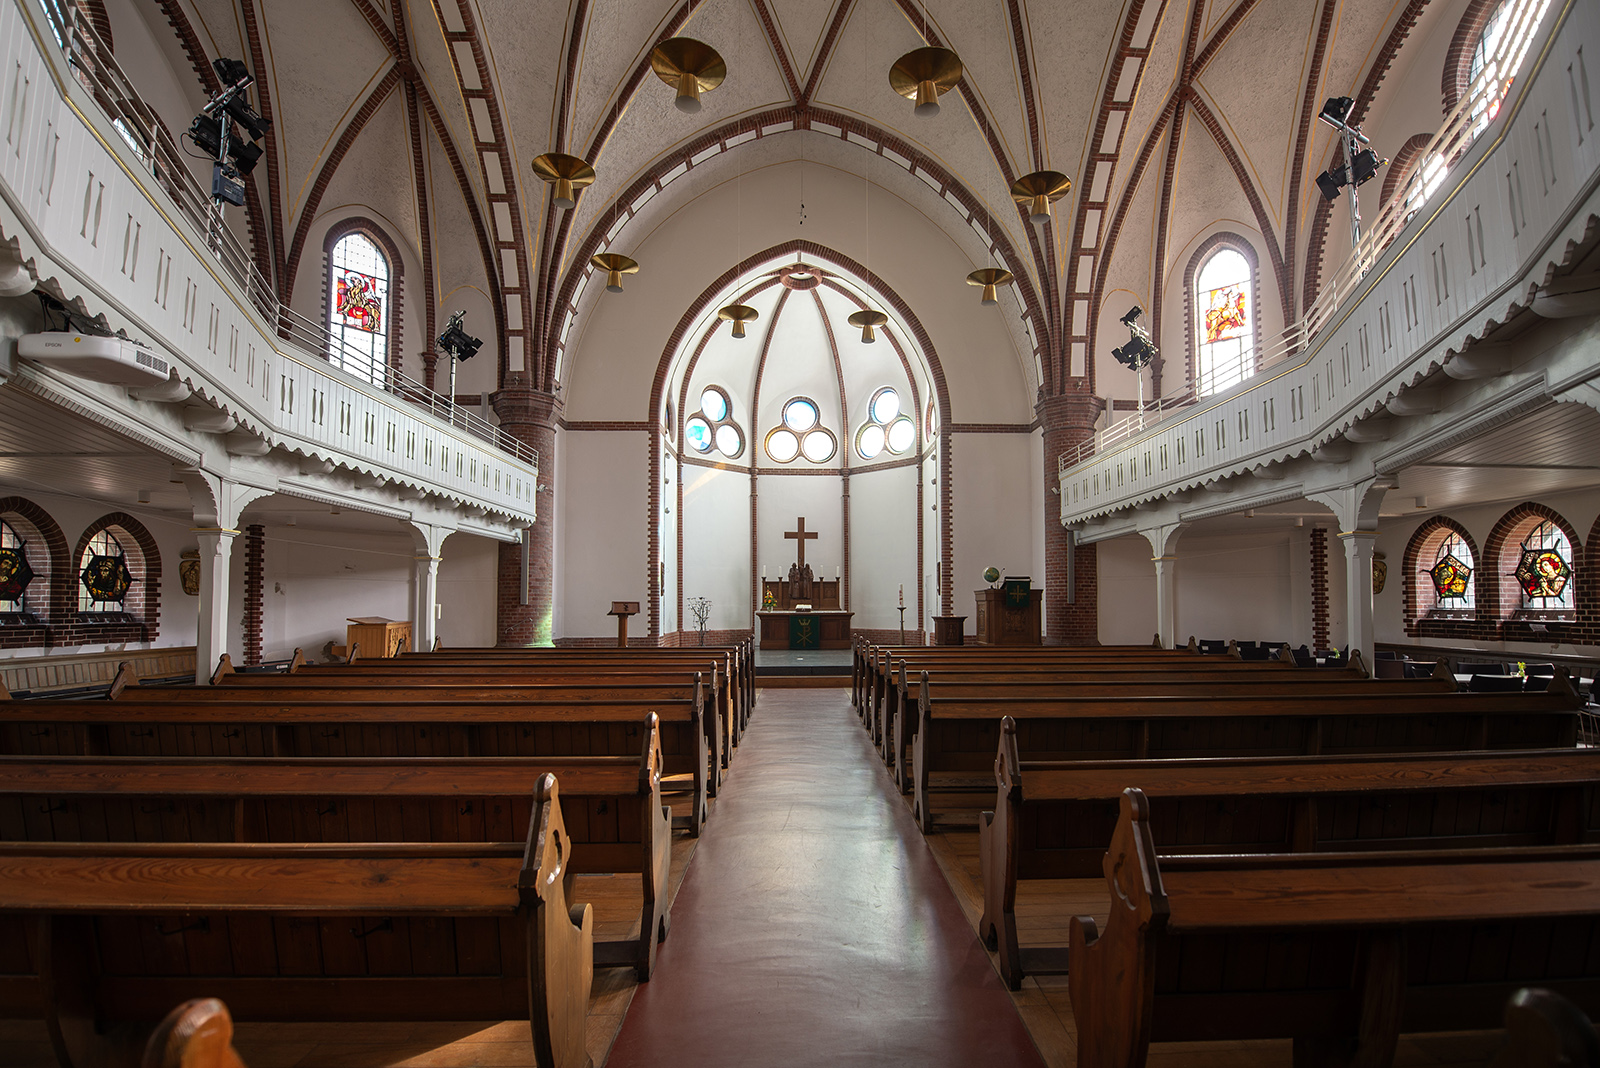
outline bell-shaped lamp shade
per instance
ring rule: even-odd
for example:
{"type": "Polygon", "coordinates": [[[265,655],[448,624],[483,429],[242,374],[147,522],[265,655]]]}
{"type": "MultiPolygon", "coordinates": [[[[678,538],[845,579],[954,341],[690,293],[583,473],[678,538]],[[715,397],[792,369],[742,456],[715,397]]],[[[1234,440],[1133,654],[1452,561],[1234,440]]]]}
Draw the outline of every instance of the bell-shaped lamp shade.
{"type": "Polygon", "coordinates": [[[629,257],[613,253],[602,253],[592,256],[590,261],[593,266],[607,273],[606,288],[608,292],[619,293],[623,291],[622,275],[636,273],[639,269],[639,264],[629,257]]]}
{"type": "Polygon", "coordinates": [[[1063,173],[1048,170],[1035,172],[1021,176],[1010,186],[1010,194],[1015,201],[1028,206],[1029,220],[1037,225],[1051,220],[1052,214],[1051,204],[1069,194],[1072,188],[1072,180],[1063,173]]]}
{"type": "Polygon", "coordinates": [[[939,113],[939,97],[960,83],[963,72],[962,62],[954,51],[939,47],[924,47],[912,51],[899,58],[890,68],[889,77],[891,87],[899,94],[915,101],[914,113],[920,117],[931,117],[939,113]]]}
{"type": "Polygon", "coordinates": [[[1001,268],[989,267],[971,272],[967,277],[967,284],[982,287],[981,304],[985,306],[992,306],[998,303],[997,289],[999,285],[1009,284],[1013,279],[1012,273],[1001,268]]]}
{"type": "Polygon", "coordinates": [[[746,337],[745,324],[760,318],[757,310],[749,306],[740,304],[733,304],[722,308],[718,312],[718,318],[732,322],[732,336],[737,339],[746,337]]]}
{"type": "Polygon", "coordinates": [[[578,191],[594,182],[596,177],[595,169],[581,158],[563,153],[552,152],[536,157],[531,164],[534,175],[552,186],[552,205],[559,210],[568,210],[575,206],[578,191]]]}
{"type": "Polygon", "coordinates": [[[867,344],[875,343],[876,337],[876,329],[886,324],[888,320],[886,314],[875,310],[861,310],[850,315],[847,320],[849,324],[860,328],[862,332],[861,337],[862,343],[867,344]]]}
{"type": "Polygon", "coordinates": [[[652,69],[661,80],[674,87],[676,94],[674,105],[681,113],[694,114],[701,110],[701,93],[717,88],[726,78],[726,65],[719,53],[708,45],[692,38],[674,37],[659,43],[650,53],[652,69]]]}

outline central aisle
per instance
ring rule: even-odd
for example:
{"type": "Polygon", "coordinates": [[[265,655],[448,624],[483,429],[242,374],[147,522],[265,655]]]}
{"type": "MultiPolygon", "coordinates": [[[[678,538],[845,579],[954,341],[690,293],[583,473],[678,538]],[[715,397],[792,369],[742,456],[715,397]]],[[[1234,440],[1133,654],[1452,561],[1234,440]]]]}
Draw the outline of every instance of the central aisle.
{"type": "Polygon", "coordinates": [[[805,1065],[1043,1065],[1012,1003],[850,707],[848,689],[765,689],[672,910],[672,928],[651,981],[639,987],[607,1062],[608,1068],[782,1068],[805,1065]]]}

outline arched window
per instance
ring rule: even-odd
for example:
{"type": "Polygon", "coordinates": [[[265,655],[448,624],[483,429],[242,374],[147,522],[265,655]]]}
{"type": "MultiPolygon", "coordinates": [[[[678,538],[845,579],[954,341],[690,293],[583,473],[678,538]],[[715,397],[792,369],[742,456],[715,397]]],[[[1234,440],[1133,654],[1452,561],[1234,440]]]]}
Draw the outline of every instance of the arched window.
{"type": "Polygon", "coordinates": [[[389,361],[391,305],[390,294],[391,260],[363,229],[354,229],[339,236],[329,255],[329,298],[328,321],[331,342],[330,361],[350,373],[378,385],[386,384],[389,361]]]}
{"type": "MultiPolygon", "coordinates": [[[[1480,555],[1466,529],[1454,520],[1444,516],[1435,516],[1418,528],[1408,543],[1404,559],[1404,618],[1406,633],[1414,637],[1451,638],[1472,637],[1478,624],[1481,586],[1480,576],[1493,573],[1479,570],[1480,555]]],[[[1491,578],[1488,587],[1492,595],[1494,583],[1491,578]]]]}
{"type": "Polygon", "coordinates": [[[1433,561],[1428,570],[1428,577],[1432,585],[1434,600],[1433,610],[1445,612],[1469,612],[1476,608],[1476,594],[1473,573],[1475,569],[1474,555],[1468,542],[1455,530],[1446,529],[1433,555],[1433,561]]]}
{"type": "Polygon", "coordinates": [[[1191,373],[1198,397],[1229,389],[1254,373],[1257,330],[1254,249],[1238,236],[1217,234],[1203,246],[1191,263],[1190,290],[1192,362],[1191,373]]]}
{"type": "Polygon", "coordinates": [[[124,546],[109,527],[92,535],[79,556],[79,614],[112,621],[127,621],[125,606],[127,595],[138,578],[130,566],[124,546]]]}
{"type": "Polygon", "coordinates": [[[48,583],[35,581],[40,577],[32,561],[45,551],[45,545],[30,546],[27,538],[20,535],[11,523],[0,519],[0,625],[37,625],[40,621],[40,611],[48,598],[48,583]]]}
{"type": "Polygon", "coordinates": [[[1444,102],[1448,111],[1464,96],[1471,100],[1472,134],[1474,138],[1495,118],[1530,45],[1532,37],[1548,11],[1550,0],[1474,0],[1461,20],[1451,45],[1445,73],[1444,102]]]}
{"type": "Polygon", "coordinates": [[[69,644],[155,640],[159,625],[160,554],[153,537],[137,519],[124,513],[112,513],[95,522],[79,540],[76,555],[76,624],[69,644]]]}
{"type": "Polygon", "coordinates": [[[1514,574],[1521,592],[1521,609],[1537,613],[1572,611],[1574,607],[1573,554],[1571,543],[1564,531],[1554,521],[1542,520],[1522,540],[1514,574]]]}

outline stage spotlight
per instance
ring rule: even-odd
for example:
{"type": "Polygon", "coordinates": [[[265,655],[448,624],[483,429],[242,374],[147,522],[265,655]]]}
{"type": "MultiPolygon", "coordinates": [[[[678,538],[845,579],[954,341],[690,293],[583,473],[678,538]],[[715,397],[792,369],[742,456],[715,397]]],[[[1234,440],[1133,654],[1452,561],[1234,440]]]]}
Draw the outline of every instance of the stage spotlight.
{"type": "Polygon", "coordinates": [[[474,356],[482,344],[481,340],[468,335],[462,327],[465,312],[461,311],[453,314],[447,323],[446,329],[437,339],[438,346],[459,361],[463,361],[474,356]]]}
{"type": "Polygon", "coordinates": [[[1338,199],[1342,191],[1342,186],[1348,183],[1346,167],[1340,166],[1323,172],[1316,179],[1316,183],[1325,199],[1331,202],[1338,199]]]}
{"type": "Polygon", "coordinates": [[[243,81],[252,80],[249,70],[242,60],[220,57],[213,61],[213,69],[225,87],[232,87],[243,81]]]}
{"type": "Polygon", "coordinates": [[[1319,115],[1319,119],[1336,128],[1343,129],[1353,105],[1353,99],[1349,97],[1333,97],[1326,100],[1319,115]]]}
{"type": "Polygon", "coordinates": [[[1389,161],[1380,159],[1372,149],[1368,148],[1355,154],[1352,162],[1354,183],[1358,185],[1364,184],[1374,177],[1378,166],[1389,161]]]}
{"type": "Polygon", "coordinates": [[[1122,317],[1119,321],[1124,325],[1130,328],[1130,330],[1135,329],[1135,324],[1142,314],[1142,308],[1136,305],[1122,317]]]}

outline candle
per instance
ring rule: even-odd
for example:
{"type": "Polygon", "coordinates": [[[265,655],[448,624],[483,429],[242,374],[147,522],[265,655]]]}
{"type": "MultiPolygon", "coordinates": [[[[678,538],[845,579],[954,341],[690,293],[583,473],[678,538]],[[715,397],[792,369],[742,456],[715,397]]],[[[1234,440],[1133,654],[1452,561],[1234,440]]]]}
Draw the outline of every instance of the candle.
{"type": "Polygon", "coordinates": [[[902,582],[899,587],[899,602],[900,606],[904,607],[904,586],[902,582]]]}
{"type": "Polygon", "coordinates": [[[764,582],[766,581],[767,571],[765,566],[762,567],[761,575],[762,581],[764,582]]]}
{"type": "Polygon", "coordinates": [[[841,566],[836,565],[836,580],[840,579],[842,570],[841,566]]]}

